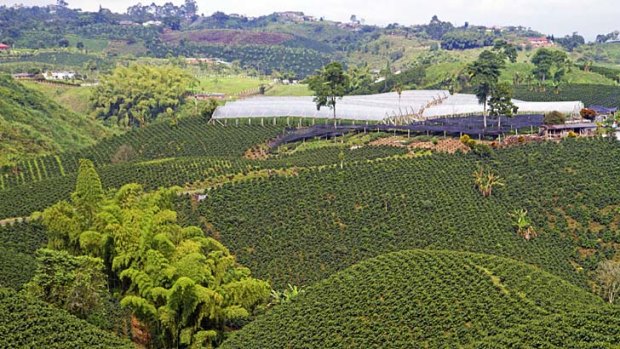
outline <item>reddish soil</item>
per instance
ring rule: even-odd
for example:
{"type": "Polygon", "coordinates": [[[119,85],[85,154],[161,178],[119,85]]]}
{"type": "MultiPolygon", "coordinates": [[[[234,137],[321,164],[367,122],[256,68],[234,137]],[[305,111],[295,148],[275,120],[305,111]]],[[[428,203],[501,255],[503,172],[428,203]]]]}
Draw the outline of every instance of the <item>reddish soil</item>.
{"type": "Polygon", "coordinates": [[[183,39],[193,43],[232,45],[278,45],[293,38],[291,35],[282,33],[268,32],[256,32],[236,30],[208,30],[187,31],[185,32],[173,31],[162,34],[162,41],[178,43],[183,39]]]}
{"type": "Polygon", "coordinates": [[[438,141],[436,145],[431,142],[415,142],[410,144],[409,147],[411,149],[428,149],[434,151],[446,153],[453,154],[459,151],[466,153],[470,151],[469,147],[465,146],[460,140],[456,139],[447,139],[443,139],[438,141]]]}

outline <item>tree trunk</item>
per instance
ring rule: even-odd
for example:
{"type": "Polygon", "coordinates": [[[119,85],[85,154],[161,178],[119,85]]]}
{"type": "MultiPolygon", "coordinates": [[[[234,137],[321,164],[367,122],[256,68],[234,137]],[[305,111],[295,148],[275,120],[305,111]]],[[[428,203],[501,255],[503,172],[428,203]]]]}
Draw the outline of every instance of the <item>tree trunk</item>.
{"type": "Polygon", "coordinates": [[[499,115],[498,118],[498,129],[501,129],[501,115],[499,115]]]}
{"type": "Polygon", "coordinates": [[[333,111],[334,123],[334,127],[337,128],[336,110],[336,104],[334,99],[333,107],[333,111]]]}
{"type": "Polygon", "coordinates": [[[483,125],[486,130],[487,127],[487,103],[486,98],[483,104],[483,125]]]}

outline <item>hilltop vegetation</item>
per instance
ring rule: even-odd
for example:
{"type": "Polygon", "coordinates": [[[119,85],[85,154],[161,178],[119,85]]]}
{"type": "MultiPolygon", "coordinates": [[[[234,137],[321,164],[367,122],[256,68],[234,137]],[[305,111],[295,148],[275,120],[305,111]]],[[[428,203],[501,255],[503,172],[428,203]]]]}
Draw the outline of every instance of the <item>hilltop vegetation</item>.
{"type": "Polygon", "coordinates": [[[4,96],[0,102],[0,165],[5,165],[21,158],[42,154],[47,154],[74,149],[94,144],[96,140],[109,136],[112,132],[87,116],[73,113],[54,102],[41,93],[26,87],[5,75],[0,75],[0,93],[4,96]]]}
{"type": "Polygon", "coordinates": [[[548,348],[611,348],[620,341],[620,335],[616,329],[620,326],[620,309],[607,306],[599,299],[559,278],[528,265],[511,260],[492,256],[464,253],[416,250],[393,253],[359,263],[316,284],[292,302],[276,308],[233,335],[221,348],[437,348],[442,347],[487,348],[543,347],[548,348]]]}

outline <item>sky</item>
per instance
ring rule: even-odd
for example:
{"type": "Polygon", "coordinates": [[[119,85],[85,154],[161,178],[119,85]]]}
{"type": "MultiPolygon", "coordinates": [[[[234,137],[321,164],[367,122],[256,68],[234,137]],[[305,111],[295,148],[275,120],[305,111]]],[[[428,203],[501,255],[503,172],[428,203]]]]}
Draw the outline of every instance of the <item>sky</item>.
{"type": "MultiPolygon", "coordinates": [[[[255,16],[264,15],[278,11],[303,11],[307,14],[332,20],[348,21],[352,14],[365,19],[367,24],[386,25],[392,22],[407,25],[428,23],[433,15],[438,15],[441,20],[449,21],[458,26],[467,22],[471,24],[491,26],[522,25],[547,34],[563,36],[576,31],[591,41],[599,34],[620,30],[620,5],[617,0],[449,0],[436,1],[430,0],[258,0],[197,0],[199,12],[207,15],[217,11],[255,16]]],[[[71,8],[80,8],[84,10],[98,10],[99,4],[116,12],[124,12],[127,8],[140,0],[66,0],[71,8]]],[[[26,5],[48,5],[56,0],[0,0],[0,4],[10,6],[20,3],[26,5]]],[[[141,0],[143,4],[172,2],[178,5],[185,0],[141,0]]]]}

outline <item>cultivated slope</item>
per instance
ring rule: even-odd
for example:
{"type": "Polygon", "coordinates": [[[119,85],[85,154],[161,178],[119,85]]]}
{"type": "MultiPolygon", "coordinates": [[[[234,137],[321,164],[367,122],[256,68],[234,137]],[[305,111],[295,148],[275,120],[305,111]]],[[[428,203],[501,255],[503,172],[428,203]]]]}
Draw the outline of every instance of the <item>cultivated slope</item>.
{"type": "Polygon", "coordinates": [[[517,348],[533,347],[556,348],[608,348],[620,340],[620,310],[605,304],[595,296],[539,269],[513,260],[486,255],[440,251],[413,250],[397,252],[363,262],[336,274],[314,286],[293,302],[281,305],[236,333],[224,344],[222,348],[459,348],[517,348]],[[580,310],[577,315],[571,310],[580,310]]]}
{"type": "Polygon", "coordinates": [[[44,302],[27,298],[12,290],[0,288],[0,347],[5,348],[86,348],[136,348],[131,342],[119,338],[69,314],[65,311],[53,307],[44,302]]]}
{"type": "MultiPolygon", "coordinates": [[[[500,255],[533,264],[584,287],[584,272],[573,262],[580,262],[584,268],[594,268],[604,255],[613,255],[613,241],[619,241],[618,224],[620,216],[613,206],[620,203],[620,166],[611,159],[620,158],[619,143],[605,140],[569,140],[559,143],[532,144],[496,151],[494,155],[482,159],[476,155],[437,155],[413,159],[400,159],[369,163],[345,164],[344,169],[336,168],[301,173],[296,177],[280,177],[225,186],[212,192],[188,217],[203,217],[244,264],[261,278],[270,279],[276,287],[283,288],[288,284],[309,285],[360,261],[385,253],[416,248],[445,249],[500,255]],[[497,188],[489,198],[484,198],[475,187],[473,175],[481,163],[494,170],[507,185],[497,188]],[[528,242],[516,234],[510,214],[518,209],[527,209],[540,236],[528,242]]],[[[197,218],[192,224],[202,224],[197,218]]]]}
{"type": "Polygon", "coordinates": [[[109,131],[96,121],[70,112],[46,97],[41,93],[27,88],[5,75],[0,75],[0,129],[0,165],[6,164],[15,156],[22,157],[74,149],[93,144],[98,140],[109,135],[109,131]]]}

